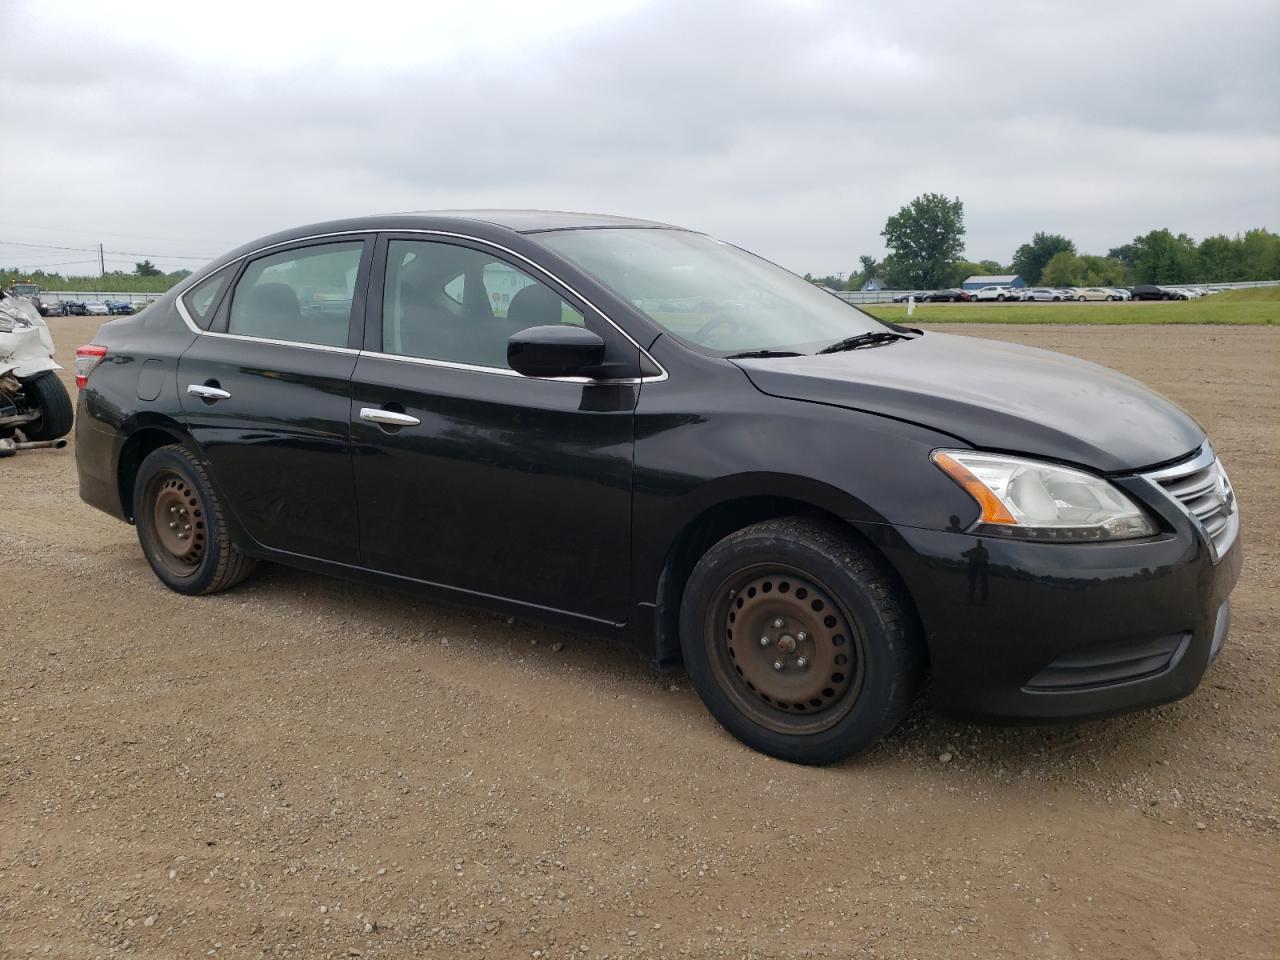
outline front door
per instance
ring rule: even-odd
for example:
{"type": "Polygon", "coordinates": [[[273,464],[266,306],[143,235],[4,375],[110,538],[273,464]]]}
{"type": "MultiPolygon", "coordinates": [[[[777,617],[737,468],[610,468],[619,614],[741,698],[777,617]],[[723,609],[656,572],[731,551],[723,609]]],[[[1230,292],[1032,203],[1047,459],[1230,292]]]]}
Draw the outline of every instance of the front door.
{"type": "Polygon", "coordinates": [[[629,606],[630,513],[636,385],[525,378],[506,366],[506,341],[513,332],[532,326],[563,323],[588,324],[605,338],[611,357],[635,357],[635,349],[563,289],[534,278],[529,270],[480,243],[382,238],[371,285],[369,331],[352,379],[353,464],[360,516],[362,565],[426,582],[615,623],[625,621],[629,606]]]}
{"type": "Polygon", "coordinates": [[[248,261],[213,319],[209,333],[199,336],[179,360],[178,382],[188,429],[213,467],[213,478],[242,527],[259,545],[294,554],[353,564],[358,562],[358,530],[350,456],[350,379],[356,363],[359,330],[352,317],[361,319],[372,238],[359,238],[292,246],[248,261]]]}

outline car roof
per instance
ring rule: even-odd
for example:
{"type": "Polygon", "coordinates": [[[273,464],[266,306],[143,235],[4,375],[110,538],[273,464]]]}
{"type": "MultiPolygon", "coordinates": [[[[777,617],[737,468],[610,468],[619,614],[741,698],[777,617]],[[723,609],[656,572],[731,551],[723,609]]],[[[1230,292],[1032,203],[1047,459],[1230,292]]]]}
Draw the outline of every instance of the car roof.
{"type": "Polygon", "coordinates": [[[504,235],[583,229],[636,228],[672,230],[685,230],[679,227],[654,221],[609,215],[559,211],[504,209],[476,209],[387,213],[297,226],[250,241],[214,260],[203,270],[193,275],[193,282],[239,258],[269,247],[309,238],[359,232],[408,230],[455,231],[483,239],[501,241],[504,235]]]}
{"type": "Polygon", "coordinates": [[[630,227],[682,229],[662,222],[604,214],[531,209],[457,209],[443,210],[412,211],[388,215],[385,219],[426,217],[431,219],[454,218],[498,225],[521,233],[588,228],[623,228],[630,227]]]}

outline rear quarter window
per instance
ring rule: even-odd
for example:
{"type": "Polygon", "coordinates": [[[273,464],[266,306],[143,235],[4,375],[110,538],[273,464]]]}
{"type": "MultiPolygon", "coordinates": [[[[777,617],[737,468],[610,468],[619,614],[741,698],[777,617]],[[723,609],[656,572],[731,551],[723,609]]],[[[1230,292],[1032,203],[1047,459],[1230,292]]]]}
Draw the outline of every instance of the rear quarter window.
{"type": "Polygon", "coordinates": [[[226,287],[232,272],[232,266],[227,266],[196,284],[182,295],[182,302],[194,322],[203,329],[208,329],[215,309],[226,287]]]}

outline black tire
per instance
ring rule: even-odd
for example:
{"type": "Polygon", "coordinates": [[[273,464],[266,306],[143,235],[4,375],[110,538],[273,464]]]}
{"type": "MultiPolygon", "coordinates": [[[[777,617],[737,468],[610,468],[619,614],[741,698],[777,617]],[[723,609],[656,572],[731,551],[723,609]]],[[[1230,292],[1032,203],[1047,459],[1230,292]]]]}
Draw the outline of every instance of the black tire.
{"type": "Polygon", "coordinates": [[[29,441],[42,441],[55,440],[68,434],[72,428],[74,419],[74,410],[66,388],[51,370],[22,381],[23,390],[28,406],[39,412],[40,419],[25,424],[21,429],[29,441]]]}
{"type": "Polygon", "coordinates": [[[216,496],[204,465],[193,454],[178,446],[164,446],[150,453],[139,467],[133,491],[133,513],[143,551],[157,577],[172,590],[187,595],[211,594],[235,586],[252,571],[256,561],[237,550],[231,540],[223,506],[216,496]],[[159,519],[161,512],[174,518],[162,526],[159,519]],[[187,553],[178,555],[183,546],[187,553]],[[175,522],[183,528],[179,533],[175,522]]]}
{"type": "Polygon", "coordinates": [[[996,300],[1000,302],[1004,302],[1007,299],[1005,295],[1001,294],[1002,295],[997,295],[996,300]]]}
{"type": "Polygon", "coordinates": [[[697,563],[686,585],[679,616],[682,654],[691,682],[712,714],[737,739],[760,752],[791,762],[819,765],[840,761],[870,746],[897,727],[915,697],[924,668],[923,642],[912,607],[877,556],[837,526],[798,516],[759,523],[729,535],[709,549],[697,563]],[[821,691],[800,692],[811,685],[821,691]]]}

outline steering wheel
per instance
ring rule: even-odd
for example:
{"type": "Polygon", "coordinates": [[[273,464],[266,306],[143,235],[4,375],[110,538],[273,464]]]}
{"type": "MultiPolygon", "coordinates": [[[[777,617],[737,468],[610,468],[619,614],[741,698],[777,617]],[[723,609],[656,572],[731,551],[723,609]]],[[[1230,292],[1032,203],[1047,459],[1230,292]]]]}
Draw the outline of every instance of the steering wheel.
{"type": "Polygon", "coordinates": [[[728,324],[737,329],[742,328],[742,321],[737,317],[730,315],[722,315],[713,317],[701,326],[694,334],[692,339],[696,342],[703,343],[709,334],[723,325],[728,324]]]}

